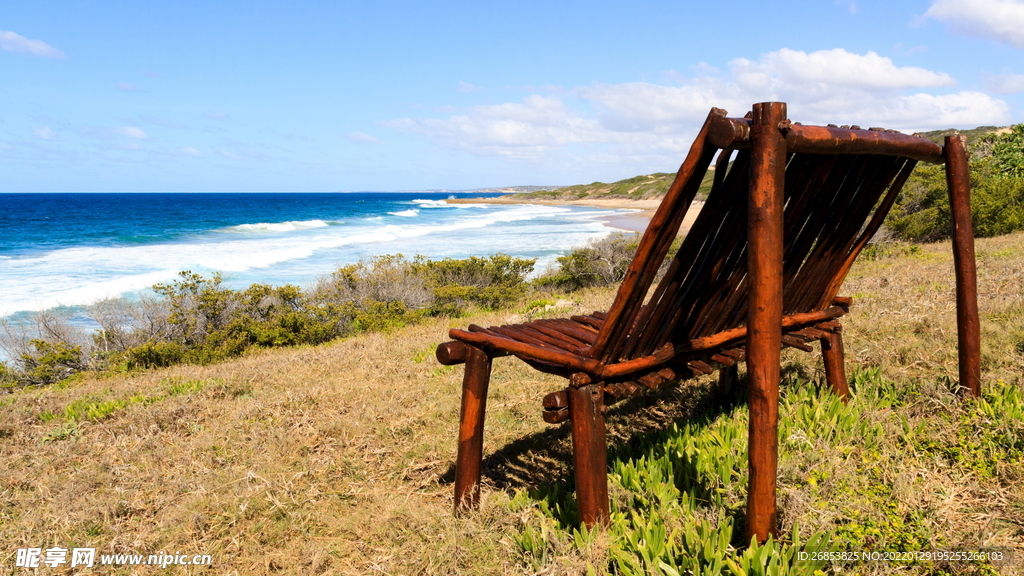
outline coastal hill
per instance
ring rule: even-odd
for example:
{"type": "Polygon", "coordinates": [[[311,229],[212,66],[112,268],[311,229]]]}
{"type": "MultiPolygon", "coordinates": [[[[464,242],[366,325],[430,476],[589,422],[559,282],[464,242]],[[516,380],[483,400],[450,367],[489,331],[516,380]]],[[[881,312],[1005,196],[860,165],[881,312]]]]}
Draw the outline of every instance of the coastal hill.
{"type": "MultiPolygon", "coordinates": [[[[540,187],[534,186],[512,187],[501,189],[489,189],[489,191],[512,191],[517,192],[504,197],[509,200],[519,201],[534,200],[567,201],[616,200],[657,200],[664,196],[675,177],[675,173],[663,173],[659,172],[625,179],[610,183],[597,182],[561,187],[540,187]]],[[[920,133],[917,135],[941,145],[945,136],[958,133],[966,136],[970,147],[976,145],[982,137],[988,134],[1002,134],[1010,131],[1010,127],[982,126],[971,129],[959,130],[951,128],[920,133]]],[[[709,190],[714,176],[713,165],[705,177],[697,197],[703,198],[709,190]]]]}
{"type": "MultiPolygon", "coordinates": [[[[568,201],[595,200],[655,200],[664,196],[675,177],[675,173],[656,173],[645,175],[641,175],[611,183],[596,182],[518,194],[510,197],[520,200],[545,200],[568,201]]],[[[705,177],[698,195],[703,197],[710,188],[714,173],[712,168],[705,177]]]]}
{"type": "Polygon", "coordinates": [[[961,134],[966,137],[969,146],[973,146],[978,142],[980,138],[988,134],[1003,134],[1011,131],[1011,127],[981,126],[973,129],[965,130],[958,130],[953,128],[917,133],[918,136],[941,145],[943,144],[946,135],[961,134]]]}

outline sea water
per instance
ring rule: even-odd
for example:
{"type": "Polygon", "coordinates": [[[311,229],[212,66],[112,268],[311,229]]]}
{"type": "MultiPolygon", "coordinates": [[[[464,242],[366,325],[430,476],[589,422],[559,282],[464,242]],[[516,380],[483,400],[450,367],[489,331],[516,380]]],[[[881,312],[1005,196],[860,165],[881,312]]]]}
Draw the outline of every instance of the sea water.
{"type": "Polygon", "coordinates": [[[445,192],[412,193],[0,194],[0,316],[64,306],[79,307],[110,297],[138,294],[158,283],[173,281],[182,269],[205,274],[221,272],[230,287],[241,288],[254,283],[307,285],[341,266],[385,254],[423,255],[433,259],[491,255],[500,252],[519,257],[538,259],[538,271],[551,266],[557,257],[613,230],[603,223],[608,217],[629,211],[596,208],[518,204],[450,204],[444,200],[468,195],[445,192]]]}

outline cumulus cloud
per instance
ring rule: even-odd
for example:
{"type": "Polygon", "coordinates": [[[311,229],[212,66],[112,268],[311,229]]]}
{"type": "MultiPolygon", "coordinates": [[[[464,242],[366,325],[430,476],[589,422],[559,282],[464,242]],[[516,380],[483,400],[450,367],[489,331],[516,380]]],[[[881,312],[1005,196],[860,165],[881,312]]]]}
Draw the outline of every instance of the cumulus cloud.
{"type": "Polygon", "coordinates": [[[729,72],[720,72],[707,66],[695,67],[693,76],[671,75],[677,86],[638,82],[582,86],[555,96],[532,95],[520,101],[461,109],[445,117],[396,119],[383,123],[388,128],[425,135],[448,147],[482,155],[495,155],[531,161],[571,146],[585,146],[587,150],[576,150],[574,157],[589,153],[592,162],[605,162],[611,158],[672,157],[686,149],[712,105],[729,110],[734,115],[742,115],[754,101],[788,101],[791,119],[807,123],[830,123],[881,126],[908,131],[948,127],[1006,123],[1010,117],[1006,102],[977,91],[948,92],[957,82],[948,74],[922,68],[899,66],[890,59],[871,52],[857,54],[840,49],[803,52],[784,48],[753,59],[737,58],[728,63],[729,72]]]}
{"type": "Polygon", "coordinates": [[[351,132],[346,135],[348,139],[352,141],[358,143],[362,143],[379,144],[382,142],[374,136],[361,132],[351,132]]]}
{"type": "Polygon", "coordinates": [[[923,16],[926,19],[933,19],[947,23],[954,31],[994,39],[1008,43],[1018,48],[1024,48],[1024,0],[935,0],[923,16]]]}
{"type": "Polygon", "coordinates": [[[999,75],[983,74],[982,76],[986,89],[992,92],[1003,94],[1014,94],[1024,92],[1024,75],[1020,74],[1004,73],[999,75]]]}
{"type": "Polygon", "coordinates": [[[756,88],[765,88],[789,86],[842,87],[871,90],[876,89],[895,89],[951,86],[956,84],[955,80],[947,74],[933,72],[919,67],[898,67],[889,59],[870,51],[863,55],[852,53],[840,48],[809,53],[784,48],[777,51],[765,54],[756,62],[741,58],[729,62],[738,83],[756,88]]]}
{"type": "Polygon", "coordinates": [[[126,126],[115,129],[116,134],[129,138],[143,140],[148,139],[148,135],[142,129],[135,126],[126,126]]]}
{"type": "Polygon", "coordinates": [[[38,56],[57,59],[61,59],[66,57],[65,53],[40,40],[32,40],[11,31],[0,30],[0,49],[7,51],[28,53],[38,56]]]}
{"type": "Polygon", "coordinates": [[[46,140],[53,140],[57,139],[56,134],[48,127],[41,128],[34,128],[32,131],[35,136],[41,139],[46,140]]]}

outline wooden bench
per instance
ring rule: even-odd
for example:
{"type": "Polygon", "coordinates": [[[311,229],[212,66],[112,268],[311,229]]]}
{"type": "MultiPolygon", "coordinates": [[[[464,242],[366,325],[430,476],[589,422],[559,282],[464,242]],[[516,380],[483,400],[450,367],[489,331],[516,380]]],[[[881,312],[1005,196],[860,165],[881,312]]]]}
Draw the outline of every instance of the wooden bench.
{"type": "Polygon", "coordinates": [[[437,359],[444,365],[465,363],[455,486],[457,512],[478,505],[485,407],[492,358],[512,354],[539,370],[567,377],[568,387],[543,398],[544,420],[553,423],[571,420],[577,495],[582,522],[591,526],[609,515],[604,410],[611,404],[718,368],[723,386],[736,379],[736,362],[746,361],[750,417],[747,535],[762,541],[776,531],[777,428],[781,346],[810,350],[809,342],[820,341],[828,384],[838,395],[848,395],[839,318],[848,313],[852,300],[836,295],[857,256],[880,226],[917,162],[945,163],[952,208],[961,386],[971,395],[980,394],[980,347],[973,238],[970,216],[967,157],[962,136],[947,137],[944,146],[893,131],[874,128],[806,126],[788,121],[784,102],[757,103],[746,118],[727,118],[724,110],[712,109],[663,201],[650,222],[610,309],[588,315],[485,328],[473,325],[449,331],[453,341],[438,346],[437,359]],[[655,277],[712,161],[715,165],[713,185],[702,210],[658,284],[655,277]]]}

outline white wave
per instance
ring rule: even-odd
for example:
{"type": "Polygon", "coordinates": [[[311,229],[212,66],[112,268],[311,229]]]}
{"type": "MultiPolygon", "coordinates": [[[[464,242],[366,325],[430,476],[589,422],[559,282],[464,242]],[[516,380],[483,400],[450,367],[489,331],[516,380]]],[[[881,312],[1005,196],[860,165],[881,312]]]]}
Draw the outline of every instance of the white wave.
{"type": "Polygon", "coordinates": [[[39,311],[61,306],[84,305],[92,304],[109,297],[115,297],[124,293],[144,290],[158,283],[174,279],[178,273],[178,269],[166,269],[157,271],[138,274],[132,274],[108,279],[82,283],[82,279],[67,275],[49,276],[27,281],[18,282],[16,289],[8,293],[0,305],[0,316],[22,311],[39,311]]]}
{"type": "Polygon", "coordinates": [[[410,209],[406,210],[397,212],[390,212],[388,213],[395,216],[408,217],[416,217],[419,213],[419,209],[410,209]]]}
{"type": "Polygon", "coordinates": [[[415,199],[411,202],[418,205],[422,208],[441,208],[452,207],[448,203],[443,200],[419,199],[415,199]]]}
{"type": "Polygon", "coordinates": [[[274,232],[286,232],[303,229],[307,229],[327,227],[331,224],[326,221],[318,219],[304,221],[289,221],[277,223],[265,223],[243,224],[226,228],[230,231],[249,232],[261,232],[265,231],[274,232]]]}

